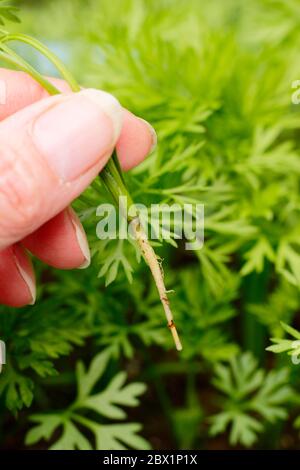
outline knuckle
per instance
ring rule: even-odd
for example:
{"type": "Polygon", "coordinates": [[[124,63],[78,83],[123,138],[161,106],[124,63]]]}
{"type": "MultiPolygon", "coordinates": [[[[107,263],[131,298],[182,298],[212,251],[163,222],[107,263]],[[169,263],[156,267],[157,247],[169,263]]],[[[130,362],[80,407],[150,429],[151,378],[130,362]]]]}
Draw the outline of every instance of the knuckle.
{"type": "Polygon", "coordinates": [[[35,225],[41,209],[41,198],[36,196],[39,192],[33,167],[27,164],[16,149],[7,148],[1,151],[0,156],[0,229],[5,231],[16,238],[24,235],[24,232],[29,232],[35,225]]]}
{"type": "Polygon", "coordinates": [[[21,81],[26,90],[27,100],[28,98],[28,103],[33,103],[37,101],[38,101],[44,97],[48,96],[48,93],[42,88],[40,84],[36,81],[29,75],[25,72],[20,71],[22,72],[19,72],[20,76],[22,76],[21,81]]]}

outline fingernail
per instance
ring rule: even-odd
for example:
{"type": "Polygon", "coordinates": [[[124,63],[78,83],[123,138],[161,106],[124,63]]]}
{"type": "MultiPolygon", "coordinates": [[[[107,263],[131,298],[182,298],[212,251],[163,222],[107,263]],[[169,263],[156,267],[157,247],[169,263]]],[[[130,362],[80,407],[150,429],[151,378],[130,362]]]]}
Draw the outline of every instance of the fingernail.
{"type": "Polygon", "coordinates": [[[36,300],[36,288],[35,281],[31,276],[27,270],[24,261],[24,255],[19,254],[17,246],[13,247],[13,251],[15,263],[20,275],[25,283],[29,291],[32,301],[28,304],[30,305],[34,305],[36,300]]]}
{"type": "Polygon", "coordinates": [[[112,120],[113,124],[114,134],[113,139],[113,143],[115,144],[120,134],[122,128],[123,122],[123,111],[121,106],[118,100],[111,94],[101,90],[89,89],[84,90],[79,93],[92,102],[95,106],[96,103],[104,113],[112,120]]]}
{"type": "Polygon", "coordinates": [[[155,130],[148,121],[144,120],[143,118],[139,118],[148,128],[151,135],[152,141],[152,145],[149,152],[150,153],[155,150],[155,149],[157,146],[157,135],[155,130]]]}
{"type": "Polygon", "coordinates": [[[95,89],[87,89],[77,93],[62,96],[59,102],[42,113],[36,120],[33,127],[32,138],[37,149],[45,159],[56,176],[66,182],[70,182],[78,178],[106,157],[109,152],[114,147],[120,133],[122,125],[122,109],[118,101],[110,94],[95,89]]]}
{"type": "Polygon", "coordinates": [[[69,207],[69,210],[68,210],[72,224],[75,230],[75,233],[79,247],[85,259],[84,263],[80,266],[79,267],[78,269],[85,269],[90,266],[91,260],[91,256],[89,247],[86,235],[81,223],[77,215],[73,209],[69,207]]]}

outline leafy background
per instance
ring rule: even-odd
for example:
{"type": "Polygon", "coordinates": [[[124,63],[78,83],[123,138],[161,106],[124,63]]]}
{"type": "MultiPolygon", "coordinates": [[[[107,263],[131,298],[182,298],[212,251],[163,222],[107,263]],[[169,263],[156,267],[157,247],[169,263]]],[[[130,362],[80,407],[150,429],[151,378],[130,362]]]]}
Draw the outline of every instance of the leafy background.
{"type": "MultiPolygon", "coordinates": [[[[84,86],[101,87],[115,94],[124,106],[151,122],[157,131],[159,140],[158,148],[141,166],[125,176],[135,199],[148,205],[155,202],[205,203],[205,246],[197,252],[187,252],[180,243],[176,249],[173,235],[156,249],[164,259],[166,283],[176,291],[171,299],[185,350],[179,355],[174,351],[152,281],[144,264],[139,263],[133,246],[123,241],[100,242],[95,236],[96,206],[108,198],[98,181],[74,204],[87,230],[93,254],[92,266],[87,271],[59,272],[35,262],[39,280],[37,306],[16,310],[0,307],[0,338],[6,341],[8,362],[0,376],[0,448],[112,449],[123,448],[160,449],[299,448],[300,412],[300,385],[298,360],[299,342],[300,234],[300,157],[299,140],[300,106],[291,104],[292,82],[299,79],[300,4],[298,0],[209,0],[73,0],[17,2],[22,8],[22,23],[9,28],[35,35],[49,45],[67,64],[84,86]]],[[[48,63],[25,47],[18,49],[44,73],[54,73],[48,63]]]]}

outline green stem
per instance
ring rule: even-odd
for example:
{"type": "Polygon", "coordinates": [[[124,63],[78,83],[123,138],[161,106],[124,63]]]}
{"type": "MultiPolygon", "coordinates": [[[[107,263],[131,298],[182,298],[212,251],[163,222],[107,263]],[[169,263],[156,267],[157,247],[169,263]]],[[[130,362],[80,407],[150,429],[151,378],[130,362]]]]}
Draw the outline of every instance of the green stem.
{"type": "MultiPolygon", "coordinates": [[[[112,196],[114,201],[117,206],[122,203],[122,197],[125,198],[129,207],[134,207],[134,203],[128,191],[123,178],[116,164],[117,158],[115,150],[112,156],[102,171],[99,175],[104,185],[109,192],[112,196]]],[[[127,207],[121,207],[124,216],[127,220],[129,222],[135,218],[138,215],[136,211],[131,215],[128,214],[127,207]]]]}
{"type": "MultiPolygon", "coordinates": [[[[251,351],[259,360],[262,364],[265,357],[266,337],[266,327],[260,323],[254,315],[246,310],[245,309],[242,319],[242,328],[244,348],[251,351]]],[[[267,263],[262,273],[252,273],[245,278],[243,283],[244,299],[244,305],[253,304],[260,304],[264,302],[267,291],[269,279],[269,266],[267,263]]]]}
{"type": "Polygon", "coordinates": [[[98,425],[99,424],[95,424],[95,422],[81,415],[77,414],[72,414],[72,418],[80,424],[92,430],[93,430],[97,429],[98,425]]]}
{"type": "Polygon", "coordinates": [[[40,83],[43,88],[47,90],[50,95],[55,95],[60,93],[58,89],[53,85],[22,58],[16,53],[4,44],[0,44],[0,48],[4,52],[0,52],[0,58],[6,62],[27,73],[35,80],[40,83]]]}
{"type": "Polygon", "coordinates": [[[34,38],[24,34],[19,33],[15,34],[8,34],[1,38],[1,43],[16,41],[24,43],[29,45],[35,49],[47,58],[56,68],[64,79],[66,80],[73,92],[77,92],[81,90],[80,86],[69,71],[62,62],[50,49],[40,42],[34,38]]]}

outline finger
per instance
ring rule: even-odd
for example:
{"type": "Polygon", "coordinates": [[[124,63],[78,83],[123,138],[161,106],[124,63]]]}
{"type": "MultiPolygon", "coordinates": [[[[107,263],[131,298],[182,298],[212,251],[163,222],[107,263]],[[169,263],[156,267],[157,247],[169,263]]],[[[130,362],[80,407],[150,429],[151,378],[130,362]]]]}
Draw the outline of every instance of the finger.
{"type": "MultiPolygon", "coordinates": [[[[154,130],[150,124],[124,109],[123,112],[123,125],[120,138],[117,144],[117,151],[121,165],[124,170],[128,170],[138,164],[149,154],[156,144],[156,135],[154,130]]],[[[0,121],[20,110],[48,96],[48,94],[38,83],[27,74],[23,72],[18,72],[0,68],[0,121]]],[[[58,89],[64,93],[70,93],[70,87],[65,81],[54,78],[48,78],[58,89]]]]}
{"type": "Polygon", "coordinates": [[[157,137],[155,131],[150,124],[142,119],[137,117],[128,111],[123,109],[123,126],[116,147],[118,156],[122,169],[126,171],[136,166],[144,160],[147,155],[153,151],[157,143],[157,137]]]}
{"type": "Polygon", "coordinates": [[[16,245],[5,249],[0,252],[0,304],[7,305],[13,307],[20,307],[29,304],[34,304],[36,296],[34,272],[30,261],[24,250],[20,246],[16,245]]]}
{"type": "Polygon", "coordinates": [[[44,99],[17,112],[0,123],[0,250],[24,238],[67,207],[93,180],[105,165],[114,148],[122,127],[122,110],[116,99],[107,93],[90,89],[74,94],[57,96],[44,99]]]}
{"type": "MultiPolygon", "coordinates": [[[[40,100],[49,96],[48,92],[37,82],[29,75],[23,72],[14,71],[2,68],[0,68],[0,120],[4,119],[18,111],[40,100]]],[[[49,81],[63,93],[70,93],[71,91],[69,86],[65,81],[55,78],[49,78],[49,81]]]]}
{"type": "Polygon", "coordinates": [[[86,268],[90,263],[90,253],[86,236],[84,230],[78,217],[72,208],[68,208],[46,223],[36,231],[24,239],[22,243],[31,253],[49,265],[61,269],[86,268]]]}

